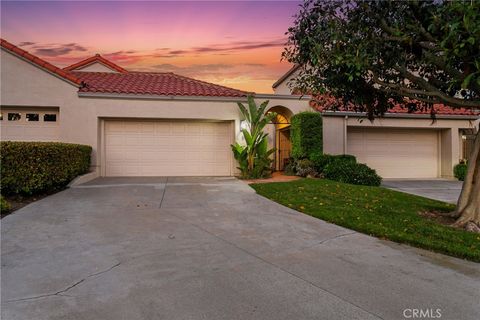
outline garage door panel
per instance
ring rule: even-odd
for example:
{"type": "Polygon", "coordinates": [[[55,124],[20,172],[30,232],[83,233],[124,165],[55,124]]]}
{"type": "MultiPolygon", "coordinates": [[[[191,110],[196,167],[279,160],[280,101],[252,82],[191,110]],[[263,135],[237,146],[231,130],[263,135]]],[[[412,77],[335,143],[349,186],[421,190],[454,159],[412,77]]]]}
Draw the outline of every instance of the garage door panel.
{"type": "Polygon", "coordinates": [[[348,128],[347,149],[347,153],[355,155],[360,163],[365,163],[376,170],[383,178],[432,178],[438,176],[438,136],[436,130],[406,129],[364,128],[348,128]]]}
{"type": "Polygon", "coordinates": [[[161,121],[107,121],[105,125],[106,175],[111,176],[207,176],[215,175],[222,176],[231,175],[231,151],[230,146],[233,135],[230,131],[231,125],[225,122],[220,123],[187,121],[177,121],[173,122],[161,121]]]}

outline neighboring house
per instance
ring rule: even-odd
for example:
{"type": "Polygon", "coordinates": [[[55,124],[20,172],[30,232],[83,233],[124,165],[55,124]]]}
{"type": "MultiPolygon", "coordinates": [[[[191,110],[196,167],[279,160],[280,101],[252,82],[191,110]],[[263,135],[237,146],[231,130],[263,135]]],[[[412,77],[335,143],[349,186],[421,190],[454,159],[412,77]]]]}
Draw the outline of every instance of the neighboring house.
{"type": "MultiPolygon", "coordinates": [[[[435,105],[436,115],[436,121],[432,121],[429,111],[420,111],[409,113],[407,109],[399,106],[389,110],[383,117],[371,122],[361,113],[354,112],[350,110],[330,111],[325,106],[312,101],[311,106],[323,114],[323,134],[324,152],[331,154],[351,154],[356,156],[359,162],[365,163],[375,169],[383,178],[431,178],[444,177],[449,178],[453,176],[453,166],[469,156],[469,147],[473,141],[474,128],[478,126],[478,112],[462,109],[455,109],[442,105],[435,105]]],[[[299,67],[295,66],[291,69],[273,85],[275,93],[285,93],[294,91],[291,87],[291,81],[299,74],[299,67]]]]}
{"type": "MultiPolygon", "coordinates": [[[[231,176],[237,172],[230,145],[240,137],[241,118],[236,102],[246,102],[247,92],[205,82],[170,73],[157,73],[128,71],[98,55],[61,69],[2,39],[1,44],[1,139],[25,141],[57,141],[92,145],[92,176],[231,176]]],[[[270,100],[269,106],[288,115],[309,109],[309,98],[289,95],[254,94],[257,103],[270,100]]],[[[290,142],[284,138],[287,133],[279,130],[288,125],[288,119],[279,115],[279,121],[286,124],[279,125],[276,137],[281,135],[285,145],[290,142]]],[[[276,164],[284,163],[277,152],[276,164]]],[[[283,152],[282,157],[288,157],[288,153],[283,152]]]]}

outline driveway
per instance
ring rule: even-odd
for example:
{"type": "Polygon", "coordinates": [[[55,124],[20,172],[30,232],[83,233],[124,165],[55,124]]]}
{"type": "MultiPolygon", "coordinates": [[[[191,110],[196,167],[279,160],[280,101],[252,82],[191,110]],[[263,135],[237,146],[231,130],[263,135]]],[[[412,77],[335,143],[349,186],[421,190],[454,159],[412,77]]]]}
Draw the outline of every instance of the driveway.
{"type": "Polygon", "coordinates": [[[391,189],[408,193],[433,199],[456,204],[461,191],[462,185],[461,181],[445,179],[415,180],[417,179],[385,179],[382,184],[383,186],[391,189]]]}
{"type": "Polygon", "coordinates": [[[441,319],[477,319],[480,312],[480,268],[477,264],[381,240],[330,224],[279,205],[257,195],[243,182],[230,178],[164,178],[103,178],[59,193],[29,205],[2,220],[2,319],[90,319],[94,320],[145,319],[273,319],[402,319],[412,316],[412,309],[433,310],[440,309],[441,319]]]}

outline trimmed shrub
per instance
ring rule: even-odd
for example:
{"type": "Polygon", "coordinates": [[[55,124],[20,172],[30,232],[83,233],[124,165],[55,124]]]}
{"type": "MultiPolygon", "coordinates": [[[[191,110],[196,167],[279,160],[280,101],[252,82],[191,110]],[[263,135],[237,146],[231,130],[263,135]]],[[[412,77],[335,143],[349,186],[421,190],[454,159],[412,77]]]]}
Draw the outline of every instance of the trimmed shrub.
{"type": "Polygon", "coordinates": [[[287,163],[284,168],[284,173],[285,175],[289,175],[291,176],[296,175],[296,163],[294,159],[293,158],[289,158],[287,163]]]}
{"type": "Polygon", "coordinates": [[[454,175],[458,180],[463,181],[465,180],[465,178],[467,171],[467,164],[465,163],[460,163],[454,166],[454,175]]]}
{"type": "Polygon", "coordinates": [[[302,159],[297,161],[296,160],[296,165],[295,170],[297,175],[302,177],[313,176],[317,176],[317,173],[314,167],[314,166],[313,162],[307,159],[302,159]]]}
{"type": "Polygon", "coordinates": [[[340,155],[335,155],[323,154],[315,153],[311,155],[310,160],[313,162],[315,170],[319,173],[322,173],[327,165],[335,161],[344,161],[349,162],[356,163],[356,157],[352,155],[346,155],[348,154],[340,155]]]}
{"type": "Polygon", "coordinates": [[[332,180],[351,184],[373,186],[380,186],[382,178],[376,174],[376,171],[364,164],[355,163],[350,160],[337,160],[328,164],[324,169],[323,173],[325,178],[332,180]]]}
{"type": "Polygon", "coordinates": [[[90,165],[90,158],[92,149],[90,146],[73,144],[50,142],[18,142],[6,141],[1,143],[1,194],[25,194],[29,195],[44,192],[50,192],[64,188],[71,180],[77,176],[88,172],[90,165]]]}
{"type": "Polygon", "coordinates": [[[3,212],[8,212],[10,209],[10,204],[3,198],[4,197],[0,195],[0,211],[3,212]]]}
{"type": "Polygon", "coordinates": [[[292,153],[292,157],[296,159],[303,159],[305,158],[310,159],[311,155],[315,153],[322,154],[323,152],[322,123],[322,115],[318,112],[301,112],[291,117],[291,133],[292,153]]]}

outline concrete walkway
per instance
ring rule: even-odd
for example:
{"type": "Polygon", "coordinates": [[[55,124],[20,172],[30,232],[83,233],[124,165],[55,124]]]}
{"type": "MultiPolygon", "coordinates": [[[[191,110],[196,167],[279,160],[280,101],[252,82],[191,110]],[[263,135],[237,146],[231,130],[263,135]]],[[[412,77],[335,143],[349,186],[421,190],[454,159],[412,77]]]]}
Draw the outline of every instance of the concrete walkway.
{"type": "Polygon", "coordinates": [[[382,184],[385,187],[395,190],[413,194],[433,199],[456,204],[462,188],[462,182],[457,180],[441,179],[420,180],[414,179],[385,179],[382,184]]]}
{"type": "Polygon", "coordinates": [[[61,192],[29,205],[2,220],[2,276],[1,281],[2,319],[134,320],[139,319],[273,319],[401,319],[412,314],[412,309],[440,309],[442,319],[477,319],[480,312],[480,268],[477,264],[377,239],[336,226],[283,207],[257,195],[245,183],[230,178],[104,178],[61,192]]]}

